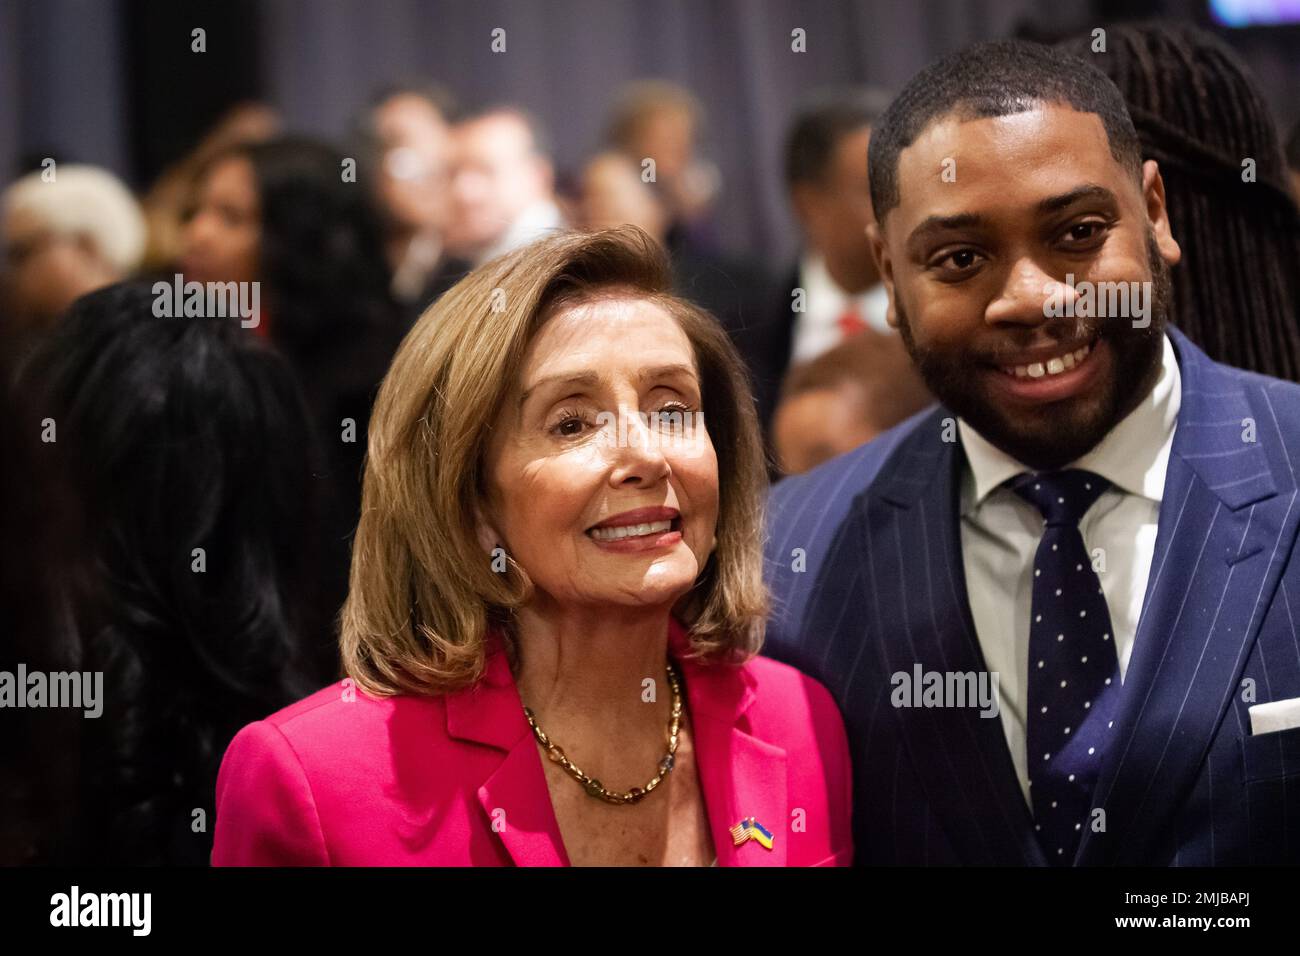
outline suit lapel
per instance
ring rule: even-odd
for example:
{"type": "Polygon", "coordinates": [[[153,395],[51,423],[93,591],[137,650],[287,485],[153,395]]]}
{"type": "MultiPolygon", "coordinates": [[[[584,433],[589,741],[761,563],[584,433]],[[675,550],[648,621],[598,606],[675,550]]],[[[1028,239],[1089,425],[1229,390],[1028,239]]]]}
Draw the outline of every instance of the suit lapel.
{"type": "Polygon", "coordinates": [[[1213,363],[1174,329],[1169,332],[1179,356],[1182,398],[1159,517],[1159,526],[1145,599],[1110,743],[1099,774],[1095,805],[1105,811],[1105,830],[1086,830],[1075,862],[1085,864],[1145,862],[1166,834],[1171,804],[1186,797],[1224,715],[1280,574],[1282,562],[1296,533],[1298,508],[1294,478],[1270,467],[1267,443],[1280,450],[1281,437],[1267,419],[1269,409],[1253,407],[1238,378],[1213,363]],[[1258,441],[1243,441],[1247,420],[1256,423],[1258,441]]]}
{"type": "Polygon", "coordinates": [[[697,770],[719,866],[786,866],[790,826],[786,751],[742,730],[743,717],[755,697],[751,676],[743,669],[722,664],[700,664],[685,656],[690,645],[685,631],[673,617],[670,626],[670,648],[682,671],[693,733],[697,770]],[[728,830],[750,816],[775,836],[770,851],[752,839],[736,847],[728,830]]]}
{"type": "MultiPolygon", "coordinates": [[[[900,443],[863,500],[861,560],[868,570],[868,592],[862,599],[878,602],[879,617],[890,629],[874,637],[885,658],[885,675],[914,674],[918,664],[922,672],[984,672],[986,668],[969,608],[961,550],[958,484],[964,457],[959,451],[954,415],[940,407],[900,443]]],[[[958,856],[967,864],[1042,864],[1043,860],[999,719],[981,717],[978,707],[891,707],[930,803],[958,856]]]]}

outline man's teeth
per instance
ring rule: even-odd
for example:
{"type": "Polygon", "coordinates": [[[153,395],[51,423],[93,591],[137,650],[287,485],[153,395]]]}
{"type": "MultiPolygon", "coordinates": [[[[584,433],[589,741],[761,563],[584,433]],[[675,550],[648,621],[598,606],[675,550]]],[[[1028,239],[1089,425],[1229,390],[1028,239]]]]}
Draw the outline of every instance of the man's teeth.
{"type": "Polygon", "coordinates": [[[1038,378],[1060,374],[1065,371],[1072,369],[1086,357],[1092,348],[1090,344],[1076,350],[1050,359],[1045,362],[1036,362],[1028,365],[1008,366],[1003,366],[1004,371],[1018,378],[1038,378]]]}
{"type": "Polygon", "coordinates": [[[668,520],[660,521],[635,525],[603,528],[595,528],[590,531],[591,536],[599,540],[613,540],[635,536],[666,532],[671,529],[672,522],[668,520]]]}

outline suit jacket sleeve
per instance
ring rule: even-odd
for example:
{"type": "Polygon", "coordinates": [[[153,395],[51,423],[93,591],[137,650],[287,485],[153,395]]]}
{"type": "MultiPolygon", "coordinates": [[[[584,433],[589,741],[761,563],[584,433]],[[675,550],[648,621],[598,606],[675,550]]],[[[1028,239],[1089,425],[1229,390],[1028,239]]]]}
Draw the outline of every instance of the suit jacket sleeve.
{"type": "Polygon", "coordinates": [[[214,844],[211,861],[214,866],[278,865],[283,866],[329,865],[328,854],[313,794],[297,754],[278,727],[261,720],[242,728],[228,747],[217,777],[214,844]]]}

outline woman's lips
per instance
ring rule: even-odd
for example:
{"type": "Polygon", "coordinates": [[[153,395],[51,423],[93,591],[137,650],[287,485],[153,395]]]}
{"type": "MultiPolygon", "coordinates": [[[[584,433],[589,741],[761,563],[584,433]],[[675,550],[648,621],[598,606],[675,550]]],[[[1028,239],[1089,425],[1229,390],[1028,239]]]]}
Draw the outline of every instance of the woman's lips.
{"type": "Polygon", "coordinates": [[[682,540],[680,516],[671,519],[645,522],[633,525],[598,526],[588,530],[586,534],[596,545],[604,550],[622,553],[657,549],[673,545],[682,540]]]}

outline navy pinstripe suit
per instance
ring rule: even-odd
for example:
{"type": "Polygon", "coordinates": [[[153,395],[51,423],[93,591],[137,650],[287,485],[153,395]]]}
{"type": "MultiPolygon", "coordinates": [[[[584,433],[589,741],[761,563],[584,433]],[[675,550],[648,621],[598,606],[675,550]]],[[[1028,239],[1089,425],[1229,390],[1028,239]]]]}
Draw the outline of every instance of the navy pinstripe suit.
{"type": "MultiPolygon", "coordinates": [[[[1182,400],[1167,474],[1151,571],[1112,740],[1100,773],[1093,804],[1105,810],[1105,831],[1085,830],[1075,864],[1220,865],[1300,862],[1300,727],[1252,738],[1247,710],[1252,704],[1300,697],[1300,556],[1295,552],[1300,510],[1300,386],[1218,365],[1171,327],[1182,378],[1182,400]],[[1253,423],[1255,441],[1243,440],[1253,423]]],[[[980,717],[977,708],[895,708],[890,676],[920,663],[926,671],[984,671],[965,588],[958,513],[959,480],[964,461],[959,440],[943,441],[946,408],[923,412],[874,441],[807,474],[779,482],[770,498],[765,566],[775,603],[764,653],[793,664],[826,684],[843,710],[854,762],[856,860],[868,864],[1044,864],[999,721],[980,717]]]]}

